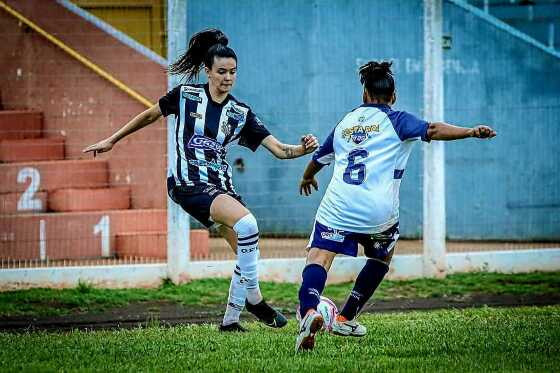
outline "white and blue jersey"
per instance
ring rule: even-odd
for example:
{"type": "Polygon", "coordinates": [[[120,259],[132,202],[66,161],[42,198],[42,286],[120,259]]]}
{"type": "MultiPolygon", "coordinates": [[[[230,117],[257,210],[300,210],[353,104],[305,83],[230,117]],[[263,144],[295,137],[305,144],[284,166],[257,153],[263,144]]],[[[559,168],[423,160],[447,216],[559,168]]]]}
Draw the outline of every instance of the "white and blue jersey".
{"type": "Polygon", "coordinates": [[[314,154],[313,160],[322,166],[329,164],[334,160],[334,172],[316,215],[316,222],[333,229],[348,232],[370,234],[384,232],[395,225],[399,218],[399,190],[402,177],[414,142],[419,139],[429,141],[427,135],[428,123],[406,112],[392,110],[388,105],[376,104],[364,104],[349,113],[339,122],[323,144],[314,154]]]}

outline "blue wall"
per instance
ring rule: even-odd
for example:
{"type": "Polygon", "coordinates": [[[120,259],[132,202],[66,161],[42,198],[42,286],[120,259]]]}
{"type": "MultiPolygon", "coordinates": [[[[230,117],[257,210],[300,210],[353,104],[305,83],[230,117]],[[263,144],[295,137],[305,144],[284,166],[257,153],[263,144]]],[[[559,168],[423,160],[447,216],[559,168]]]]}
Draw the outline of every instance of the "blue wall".
{"type": "MultiPolygon", "coordinates": [[[[202,28],[216,27],[225,31],[239,58],[238,81],[233,94],[250,105],[263,120],[272,133],[283,142],[296,143],[300,135],[311,132],[323,139],[344,114],[361,103],[361,88],[357,75],[358,64],[371,59],[394,59],[399,99],[394,109],[410,111],[422,117],[423,49],[422,0],[387,0],[370,3],[357,0],[335,1],[247,1],[189,0],[187,16],[188,37],[202,28]]],[[[445,6],[446,28],[453,36],[453,48],[445,54],[449,68],[446,74],[446,116],[449,121],[471,125],[474,121],[484,121],[496,125],[501,136],[494,141],[480,144],[472,140],[447,145],[447,195],[449,236],[457,238],[533,238],[560,237],[558,212],[560,181],[558,171],[556,140],[551,133],[558,120],[559,61],[450,4],[445,6]],[[557,208],[530,207],[534,204],[557,203],[557,208]],[[525,115],[521,104],[539,106],[525,115]],[[556,74],[556,78],[545,78],[543,71],[556,74]],[[520,147],[512,154],[512,146],[520,147]]],[[[321,192],[306,198],[298,195],[298,181],[309,158],[285,161],[277,160],[263,148],[254,153],[238,146],[229,153],[230,162],[241,157],[246,165],[244,173],[235,172],[234,179],[238,191],[256,216],[262,232],[285,234],[302,234],[310,231],[317,206],[331,175],[331,169],[324,169],[319,178],[321,192]]],[[[411,156],[401,189],[401,226],[404,237],[421,236],[422,214],[421,146],[417,145],[411,156]]]]}
{"type": "Polygon", "coordinates": [[[560,142],[557,137],[560,127],[560,59],[502,30],[455,5],[446,4],[444,11],[446,18],[445,29],[453,36],[453,48],[444,54],[446,59],[457,60],[466,67],[478,66],[467,73],[446,73],[446,120],[453,122],[469,124],[482,122],[492,124],[500,135],[490,142],[480,143],[471,139],[446,146],[446,168],[448,236],[453,238],[510,239],[551,239],[560,237],[560,142]]]}

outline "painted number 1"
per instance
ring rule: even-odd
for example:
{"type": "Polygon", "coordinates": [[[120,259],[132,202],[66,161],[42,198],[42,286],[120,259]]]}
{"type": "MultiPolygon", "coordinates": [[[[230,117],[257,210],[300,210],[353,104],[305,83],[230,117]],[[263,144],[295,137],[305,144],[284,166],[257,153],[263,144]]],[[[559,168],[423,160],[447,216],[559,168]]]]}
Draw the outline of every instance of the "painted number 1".
{"type": "Polygon", "coordinates": [[[108,215],[104,215],[94,227],[93,231],[94,235],[101,234],[101,247],[102,251],[101,255],[104,257],[108,257],[110,254],[110,221],[108,215]]]}

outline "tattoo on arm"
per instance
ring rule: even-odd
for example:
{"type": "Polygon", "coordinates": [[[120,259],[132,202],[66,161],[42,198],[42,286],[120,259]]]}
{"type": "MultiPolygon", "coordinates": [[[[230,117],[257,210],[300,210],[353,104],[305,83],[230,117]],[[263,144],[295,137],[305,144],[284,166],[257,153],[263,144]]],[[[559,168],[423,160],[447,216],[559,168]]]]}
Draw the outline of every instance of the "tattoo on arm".
{"type": "Polygon", "coordinates": [[[298,156],[295,151],[295,146],[291,145],[284,145],[283,148],[283,150],[285,154],[286,159],[289,159],[294,158],[298,156]]]}

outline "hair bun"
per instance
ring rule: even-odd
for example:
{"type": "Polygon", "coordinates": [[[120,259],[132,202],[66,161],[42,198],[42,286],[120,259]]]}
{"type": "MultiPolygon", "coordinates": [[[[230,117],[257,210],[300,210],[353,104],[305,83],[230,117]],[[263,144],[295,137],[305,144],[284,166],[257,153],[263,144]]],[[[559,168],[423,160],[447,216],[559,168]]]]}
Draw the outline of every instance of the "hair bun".
{"type": "Polygon", "coordinates": [[[388,75],[392,76],[391,65],[392,67],[392,62],[385,61],[381,62],[374,61],[370,61],[360,67],[359,70],[360,80],[363,85],[366,80],[372,79],[378,79],[388,75]]]}
{"type": "Polygon", "coordinates": [[[220,32],[220,33],[216,35],[216,44],[220,44],[224,46],[227,46],[229,42],[228,38],[224,34],[220,32]]]}
{"type": "Polygon", "coordinates": [[[376,74],[380,73],[383,74],[391,74],[392,76],[391,65],[392,67],[392,62],[385,61],[381,62],[373,61],[371,61],[364,65],[360,68],[360,72],[363,72],[367,74],[375,73],[376,74]]]}

